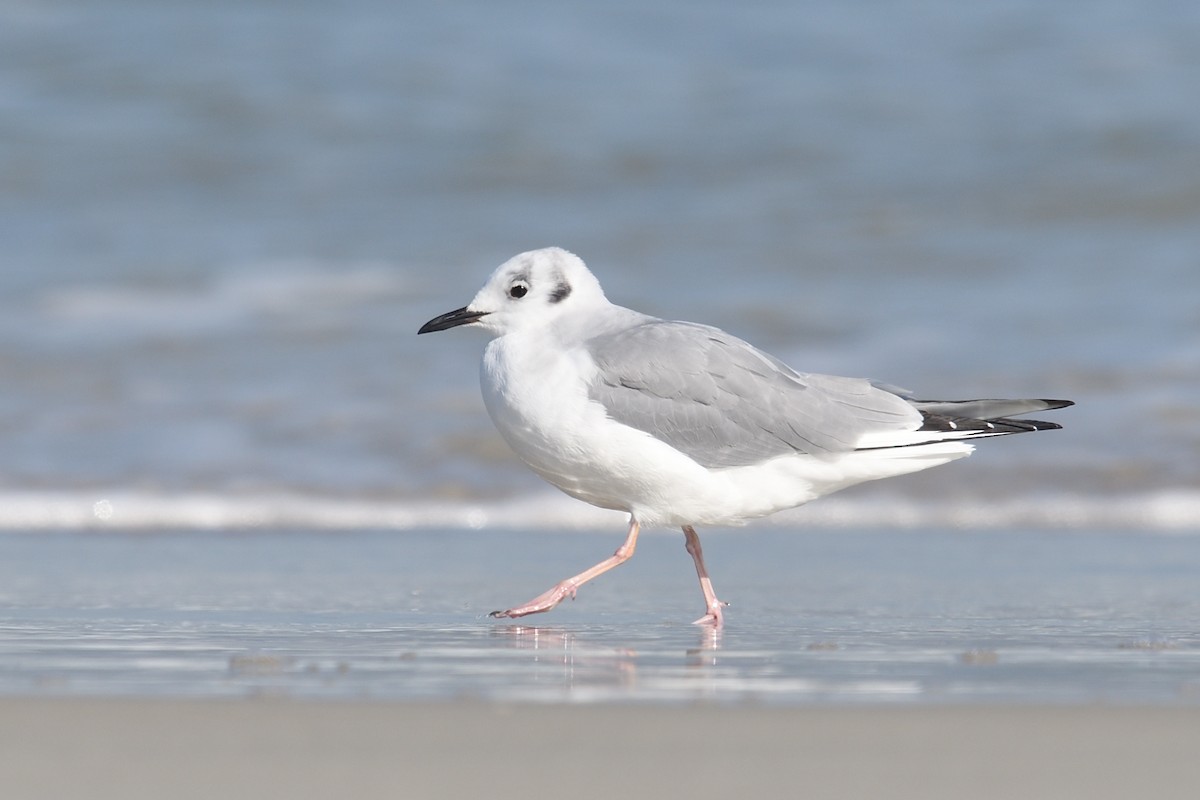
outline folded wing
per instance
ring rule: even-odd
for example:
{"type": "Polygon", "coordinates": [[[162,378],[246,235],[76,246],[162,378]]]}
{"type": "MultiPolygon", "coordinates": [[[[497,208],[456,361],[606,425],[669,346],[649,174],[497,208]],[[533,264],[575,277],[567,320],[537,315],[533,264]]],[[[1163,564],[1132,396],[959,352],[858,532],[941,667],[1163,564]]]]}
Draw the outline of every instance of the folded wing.
{"type": "Polygon", "coordinates": [[[745,466],[778,456],[795,453],[815,455],[853,451],[867,434],[917,430],[923,422],[922,412],[904,398],[862,379],[797,373],[771,356],[718,329],[690,323],[655,320],[589,340],[587,349],[598,368],[588,394],[604,406],[610,418],[656,437],[710,468],[745,466]]]}

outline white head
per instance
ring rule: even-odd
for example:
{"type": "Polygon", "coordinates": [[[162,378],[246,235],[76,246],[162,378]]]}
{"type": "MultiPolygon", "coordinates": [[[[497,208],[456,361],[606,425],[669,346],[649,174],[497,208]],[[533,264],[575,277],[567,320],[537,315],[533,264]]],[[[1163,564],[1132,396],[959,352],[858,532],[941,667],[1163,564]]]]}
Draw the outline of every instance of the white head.
{"type": "Polygon", "coordinates": [[[572,313],[607,302],[599,283],[580,258],[562,248],[553,247],[522,253],[508,260],[497,269],[468,305],[434,318],[420,328],[419,334],[443,330],[460,325],[474,325],[498,336],[529,328],[542,327],[572,313]]]}

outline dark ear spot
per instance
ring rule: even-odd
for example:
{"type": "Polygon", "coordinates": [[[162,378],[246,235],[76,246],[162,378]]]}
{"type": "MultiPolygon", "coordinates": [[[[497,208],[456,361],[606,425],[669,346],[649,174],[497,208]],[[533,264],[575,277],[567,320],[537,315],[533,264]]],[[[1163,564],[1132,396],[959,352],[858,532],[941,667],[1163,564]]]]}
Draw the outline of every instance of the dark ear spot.
{"type": "Polygon", "coordinates": [[[557,303],[567,298],[571,293],[572,289],[569,283],[564,280],[560,280],[555,287],[550,296],[550,303],[557,303]]]}

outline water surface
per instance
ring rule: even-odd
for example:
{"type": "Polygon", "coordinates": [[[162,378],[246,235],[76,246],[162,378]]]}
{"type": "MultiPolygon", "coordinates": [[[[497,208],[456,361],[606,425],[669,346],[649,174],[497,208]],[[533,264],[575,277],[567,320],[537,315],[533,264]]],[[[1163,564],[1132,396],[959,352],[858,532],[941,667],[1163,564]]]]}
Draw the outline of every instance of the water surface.
{"type": "Polygon", "coordinates": [[[486,612],[523,600],[608,554],[622,535],[453,532],[307,534],[0,535],[0,693],[248,697],[264,693],[303,698],[422,699],[482,698],[494,701],[819,704],[1044,703],[1200,703],[1200,599],[1194,590],[1200,539],[1126,533],[712,532],[704,540],[719,595],[731,601],[726,629],[717,634],[688,624],[702,612],[700,593],[680,536],[648,534],[634,559],[580,590],[578,598],[547,614],[516,621],[490,620],[486,612]]]}

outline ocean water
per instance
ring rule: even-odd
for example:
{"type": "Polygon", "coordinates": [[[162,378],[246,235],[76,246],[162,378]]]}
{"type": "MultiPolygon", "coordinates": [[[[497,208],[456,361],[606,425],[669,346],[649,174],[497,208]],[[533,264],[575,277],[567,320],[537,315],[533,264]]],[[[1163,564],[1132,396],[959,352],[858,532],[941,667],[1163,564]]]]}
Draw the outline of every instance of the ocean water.
{"type": "Polygon", "coordinates": [[[397,696],[497,693],[512,680],[542,698],[599,663],[601,696],[622,696],[617,675],[714,682],[719,697],[770,695],[777,676],[795,699],[943,695],[964,678],[971,696],[1105,698],[1194,697],[1200,470],[1200,10],[1188,3],[773,3],[437,4],[16,0],[0,3],[0,559],[0,690],[239,693],[255,689],[397,696]],[[658,315],[718,324],[804,370],[871,377],[932,397],[1045,396],[1079,403],[1052,416],[1065,430],[985,442],[968,462],[843,493],[715,540],[731,543],[725,594],[754,601],[724,636],[715,672],[708,641],[690,627],[694,586],[667,593],[656,580],[665,563],[691,569],[681,555],[638,557],[568,608],[529,628],[479,620],[490,604],[512,603],[612,551],[625,522],[549,490],[509,454],[485,417],[475,376],[483,339],[469,330],[416,338],[423,321],[466,302],[495,266],[517,252],[556,243],[587,260],[614,301],[658,315]],[[937,587],[961,570],[995,591],[940,602],[886,569],[911,548],[927,555],[925,579],[937,587]],[[876,569],[870,580],[781,598],[790,591],[858,569],[876,569]],[[541,532],[565,531],[563,557],[549,563],[541,532]],[[1107,557],[1110,571],[1089,578],[1089,552],[1107,557]],[[1071,689],[1071,664],[1096,679],[1071,689]],[[917,604],[910,615],[886,616],[893,602],[917,604]],[[1029,561],[986,570],[1030,547],[1029,561]]]}
{"type": "Polygon", "coordinates": [[[390,525],[463,524],[460,508],[514,524],[591,525],[596,516],[581,504],[562,506],[509,456],[483,412],[475,376],[483,339],[469,330],[416,338],[421,322],[466,302],[497,263],[522,250],[557,243],[586,258],[615,301],[663,316],[716,323],[807,371],[869,376],[933,397],[1060,395],[1080,404],[1056,415],[1065,431],[987,443],[968,463],[844,495],[838,521],[965,524],[956,509],[995,503],[979,524],[1127,525],[1195,529],[1200,453],[1200,108],[1188,99],[1200,79],[1200,13],[1185,3],[878,4],[867,11],[843,4],[618,3],[549,9],[538,3],[351,4],[51,2],[0,5],[0,501],[0,526],[252,524],[271,520],[271,509],[325,503],[345,518],[390,525]]]}

